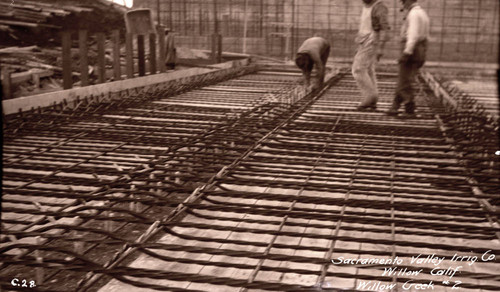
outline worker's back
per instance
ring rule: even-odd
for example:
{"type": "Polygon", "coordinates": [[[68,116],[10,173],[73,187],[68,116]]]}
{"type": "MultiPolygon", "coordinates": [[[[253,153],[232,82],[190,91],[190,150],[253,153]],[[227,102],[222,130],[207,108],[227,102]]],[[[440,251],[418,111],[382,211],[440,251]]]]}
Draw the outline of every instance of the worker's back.
{"type": "Polygon", "coordinates": [[[312,58],[317,60],[321,59],[322,54],[330,47],[328,41],[321,37],[312,37],[310,38],[305,40],[298,50],[298,53],[309,53],[312,58]]]}

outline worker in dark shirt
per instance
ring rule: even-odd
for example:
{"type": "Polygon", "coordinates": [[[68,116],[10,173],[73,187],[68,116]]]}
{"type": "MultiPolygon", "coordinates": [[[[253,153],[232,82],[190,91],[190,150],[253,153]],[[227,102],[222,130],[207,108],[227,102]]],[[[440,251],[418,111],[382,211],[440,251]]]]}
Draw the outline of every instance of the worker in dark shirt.
{"type": "Polygon", "coordinates": [[[376,62],[380,60],[384,53],[385,44],[389,39],[389,32],[390,28],[388,20],[388,10],[384,3],[380,0],[363,0],[364,4],[360,22],[359,30],[356,39],[358,46],[352,67],[352,73],[364,99],[357,107],[358,110],[374,110],[378,101],[378,92],[375,68],[376,62]]]}
{"type": "Polygon", "coordinates": [[[327,59],[328,59],[330,51],[330,45],[327,40],[321,37],[313,37],[304,41],[298,50],[295,60],[296,65],[302,70],[305,80],[305,86],[309,88],[310,82],[310,78],[314,65],[316,66],[318,81],[317,85],[314,85],[313,88],[319,88],[323,86],[324,79],[327,59]]]}

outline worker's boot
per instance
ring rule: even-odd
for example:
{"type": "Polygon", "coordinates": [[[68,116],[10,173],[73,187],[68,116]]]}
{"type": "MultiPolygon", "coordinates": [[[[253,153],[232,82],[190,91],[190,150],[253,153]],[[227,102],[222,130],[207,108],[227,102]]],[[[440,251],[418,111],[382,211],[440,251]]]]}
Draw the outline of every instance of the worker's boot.
{"type": "Polygon", "coordinates": [[[377,107],[376,102],[371,102],[373,103],[365,104],[363,103],[357,106],[357,110],[360,111],[375,111],[377,107]]]}
{"type": "Polygon", "coordinates": [[[405,113],[409,115],[413,115],[415,114],[415,110],[416,106],[414,102],[412,101],[413,102],[409,102],[405,104],[405,113]]]}
{"type": "Polygon", "coordinates": [[[357,110],[360,111],[375,111],[377,107],[378,96],[373,96],[373,97],[364,101],[360,104],[357,106],[357,110]]]}
{"type": "Polygon", "coordinates": [[[390,109],[386,112],[386,115],[393,116],[397,116],[398,114],[398,110],[400,106],[401,105],[395,102],[393,102],[390,109]]]}

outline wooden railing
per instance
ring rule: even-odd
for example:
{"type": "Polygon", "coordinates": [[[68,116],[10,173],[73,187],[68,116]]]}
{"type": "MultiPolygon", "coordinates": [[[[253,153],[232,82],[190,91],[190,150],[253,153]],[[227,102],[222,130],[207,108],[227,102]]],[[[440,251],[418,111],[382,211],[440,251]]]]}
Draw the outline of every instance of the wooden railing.
{"type": "MultiPolygon", "coordinates": [[[[132,78],[136,76],[142,76],[165,72],[165,30],[161,27],[156,34],[151,34],[148,36],[149,42],[149,53],[145,49],[145,35],[133,35],[129,33],[125,33],[125,40],[123,41],[119,30],[112,31],[110,35],[100,32],[96,33],[97,59],[96,66],[97,78],[96,83],[106,83],[112,76],[114,80],[120,80],[124,78],[132,78]],[[106,68],[106,58],[105,45],[106,39],[110,39],[112,46],[112,59],[113,75],[107,77],[106,68]],[[122,63],[121,48],[123,43],[125,44],[125,75],[122,75],[122,63]],[[133,37],[137,38],[137,47],[134,48],[133,37]],[[134,53],[137,49],[137,63],[134,59],[134,53]],[[148,63],[149,72],[146,72],[146,59],[148,63]],[[159,47],[159,54],[156,52],[159,47]]],[[[68,89],[73,87],[73,73],[71,65],[72,59],[71,48],[72,40],[71,36],[76,35],[69,31],[62,32],[62,48],[63,88],[68,89]]],[[[90,84],[89,79],[88,68],[89,62],[88,58],[89,54],[89,35],[87,30],[80,30],[78,33],[78,46],[80,62],[80,76],[81,86],[86,86],[90,84]]]]}

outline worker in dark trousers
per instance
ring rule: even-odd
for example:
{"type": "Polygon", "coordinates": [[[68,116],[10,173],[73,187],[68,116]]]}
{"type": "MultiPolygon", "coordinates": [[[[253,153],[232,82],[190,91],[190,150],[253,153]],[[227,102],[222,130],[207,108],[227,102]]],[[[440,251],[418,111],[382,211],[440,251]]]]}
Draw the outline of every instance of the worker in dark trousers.
{"type": "Polygon", "coordinates": [[[296,65],[302,70],[304,76],[305,82],[305,86],[309,88],[310,82],[311,72],[312,72],[314,65],[316,65],[317,75],[318,81],[316,85],[313,85],[313,89],[321,88],[323,86],[325,74],[326,67],[326,63],[330,53],[330,45],[327,40],[321,37],[313,37],[304,41],[298,50],[295,60],[296,65]]]}
{"type": "Polygon", "coordinates": [[[165,41],[165,62],[166,68],[167,70],[171,70],[175,69],[176,61],[176,49],[174,41],[174,37],[172,33],[168,30],[166,30],[165,33],[166,34],[165,41]]]}
{"type": "Polygon", "coordinates": [[[363,0],[364,5],[360,19],[359,30],[355,40],[358,45],[352,68],[352,73],[354,78],[363,97],[363,101],[356,108],[361,111],[371,110],[375,110],[378,100],[378,92],[375,68],[377,63],[383,55],[386,42],[389,40],[389,32],[390,28],[388,20],[388,10],[382,0],[363,0]]]}
{"type": "Polygon", "coordinates": [[[414,94],[412,84],[420,68],[425,64],[430,27],[430,22],[427,13],[418,5],[417,0],[401,0],[405,14],[402,27],[401,34],[402,53],[398,61],[399,65],[399,73],[395,96],[392,105],[387,114],[393,116],[398,115],[398,110],[403,104],[407,115],[414,115],[416,107],[414,99],[414,94]]]}

